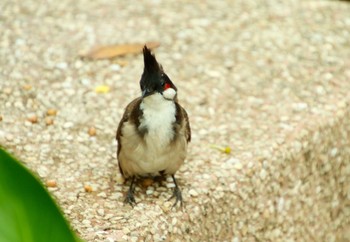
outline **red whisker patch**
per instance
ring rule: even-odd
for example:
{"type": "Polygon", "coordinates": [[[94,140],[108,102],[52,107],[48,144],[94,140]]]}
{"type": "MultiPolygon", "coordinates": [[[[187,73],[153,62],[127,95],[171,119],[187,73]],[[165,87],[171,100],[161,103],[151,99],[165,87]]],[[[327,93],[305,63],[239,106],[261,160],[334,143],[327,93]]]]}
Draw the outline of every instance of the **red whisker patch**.
{"type": "Polygon", "coordinates": [[[171,88],[171,85],[169,83],[165,83],[164,88],[164,90],[168,90],[166,89],[171,88]]]}

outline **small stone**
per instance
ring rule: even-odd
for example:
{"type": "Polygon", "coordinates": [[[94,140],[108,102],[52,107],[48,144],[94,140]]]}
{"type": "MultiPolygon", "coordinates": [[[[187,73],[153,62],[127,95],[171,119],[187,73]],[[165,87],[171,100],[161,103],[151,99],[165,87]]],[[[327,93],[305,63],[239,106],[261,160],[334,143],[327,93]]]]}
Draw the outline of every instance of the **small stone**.
{"type": "Polygon", "coordinates": [[[93,190],[91,186],[89,185],[84,185],[84,188],[85,192],[91,193],[93,190]]]}
{"type": "Polygon", "coordinates": [[[149,189],[147,190],[146,191],[147,196],[148,195],[152,195],[154,192],[154,190],[149,189]]]}
{"type": "Polygon", "coordinates": [[[130,241],[133,242],[137,242],[138,238],[139,237],[134,236],[130,238],[130,241]]]}
{"type": "Polygon", "coordinates": [[[3,91],[5,94],[11,94],[12,93],[12,89],[10,88],[4,88],[3,91]]]}
{"type": "Polygon", "coordinates": [[[52,118],[48,117],[46,117],[45,120],[46,125],[48,126],[53,124],[54,122],[52,118]]]}
{"type": "Polygon", "coordinates": [[[73,123],[71,122],[68,122],[64,123],[63,127],[67,129],[72,127],[73,125],[73,123]]]}
{"type": "Polygon", "coordinates": [[[235,162],[234,168],[237,170],[241,170],[243,168],[242,163],[238,162],[236,164],[235,162]]]}
{"type": "Polygon", "coordinates": [[[238,237],[234,237],[232,240],[232,242],[240,242],[240,239],[238,237]]]}
{"type": "Polygon", "coordinates": [[[85,225],[90,225],[91,223],[89,220],[85,219],[81,222],[85,225]]]}
{"type": "Polygon", "coordinates": [[[46,183],[47,187],[57,187],[57,184],[55,180],[48,180],[46,183]]]}
{"type": "Polygon", "coordinates": [[[115,180],[117,184],[124,184],[125,180],[121,175],[118,175],[115,180]]]}
{"type": "Polygon", "coordinates": [[[306,103],[294,103],[293,106],[294,111],[297,111],[298,112],[306,110],[308,108],[308,104],[306,103]]]}
{"type": "Polygon", "coordinates": [[[29,117],[28,118],[27,120],[32,123],[33,123],[33,124],[38,122],[38,117],[35,115],[33,115],[29,117]]]}
{"type": "Polygon", "coordinates": [[[126,227],[123,228],[123,233],[126,235],[130,233],[130,229],[126,227]]]}
{"type": "Polygon", "coordinates": [[[98,209],[97,212],[98,215],[103,216],[104,216],[105,212],[104,213],[104,209],[98,209]]]}
{"type": "Polygon", "coordinates": [[[117,63],[119,66],[124,67],[128,65],[129,64],[128,61],[124,60],[118,60],[117,63]]]}
{"type": "Polygon", "coordinates": [[[267,173],[265,169],[262,169],[259,174],[259,175],[261,179],[262,180],[263,180],[267,177],[267,173]]]}
{"type": "Polygon", "coordinates": [[[177,218],[173,218],[172,220],[172,224],[174,227],[177,223],[177,218]]]}
{"type": "Polygon", "coordinates": [[[119,71],[121,68],[121,66],[117,64],[113,64],[110,66],[111,70],[115,71],[119,71]]]}
{"type": "Polygon", "coordinates": [[[48,109],[47,111],[47,115],[50,116],[56,116],[57,112],[57,110],[55,109],[48,109]]]}
{"type": "Polygon", "coordinates": [[[330,152],[330,156],[333,157],[335,157],[338,153],[338,149],[336,148],[332,148],[330,152]]]}
{"type": "Polygon", "coordinates": [[[175,184],[173,183],[167,183],[166,186],[168,188],[174,188],[175,186],[175,184]]]}
{"type": "Polygon", "coordinates": [[[270,217],[270,213],[268,209],[265,209],[263,212],[263,218],[268,219],[270,217]]]}
{"type": "Polygon", "coordinates": [[[165,212],[166,212],[170,211],[173,205],[173,203],[169,201],[167,201],[161,205],[161,209],[165,212]]]}
{"type": "Polygon", "coordinates": [[[32,89],[32,86],[28,84],[26,84],[22,86],[23,89],[27,91],[32,89]]]}
{"type": "Polygon", "coordinates": [[[22,148],[26,151],[29,152],[33,150],[33,146],[31,144],[27,144],[22,148]]]}
{"type": "Polygon", "coordinates": [[[102,192],[97,195],[99,197],[106,198],[107,196],[105,192],[102,192]]]}
{"type": "Polygon", "coordinates": [[[94,127],[90,127],[88,131],[88,134],[91,136],[96,136],[96,128],[94,127]]]}
{"type": "Polygon", "coordinates": [[[198,192],[196,190],[192,189],[190,189],[189,192],[190,195],[194,197],[197,197],[198,196],[198,192]]]}
{"type": "Polygon", "coordinates": [[[62,69],[63,70],[67,69],[68,65],[66,62],[59,62],[61,63],[57,63],[56,66],[58,69],[62,69]]]}
{"type": "Polygon", "coordinates": [[[11,141],[15,138],[14,137],[12,134],[8,133],[7,135],[6,133],[5,139],[9,141],[11,141]]]}

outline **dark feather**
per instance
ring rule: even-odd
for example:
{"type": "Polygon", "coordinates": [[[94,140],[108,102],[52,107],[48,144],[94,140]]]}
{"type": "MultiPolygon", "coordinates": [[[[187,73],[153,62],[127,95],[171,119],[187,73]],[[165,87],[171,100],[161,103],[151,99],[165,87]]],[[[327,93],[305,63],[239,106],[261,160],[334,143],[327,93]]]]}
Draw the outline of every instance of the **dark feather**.
{"type": "Polygon", "coordinates": [[[150,74],[153,73],[157,73],[161,71],[162,70],[155,57],[147,47],[148,46],[144,46],[143,50],[144,62],[144,72],[146,72],[150,74]]]}
{"type": "MultiPolygon", "coordinates": [[[[140,124],[139,117],[142,116],[142,111],[140,108],[140,104],[142,100],[142,98],[140,97],[135,99],[130,103],[129,103],[125,109],[125,111],[119,124],[116,135],[116,138],[118,142],[117,152],[117,156],[119,155],[121,148],[121,144],[122,128],[126,121],[127,122],[131,122],[135,124],[135,127],[139,127],[140,124]]],[[[118,163],[120,172],[124,177],[124,174],[120,165],[118,161],[118,163]]]]}
{"type": "MultiPolygon", "coordinates": [[[[190,124],[189,120],[188,115],[185,109],[176,101],[175,103],[176,107],[176,126],[173,127],[176,129],[176,128],[181,129],[185,124],[185,134],[187,142],[190,142],[191,140],[191,131],[190,124]]],[[[175,129],[175,133],[177,133],[176,131],[180,131],[175,129]]]]}

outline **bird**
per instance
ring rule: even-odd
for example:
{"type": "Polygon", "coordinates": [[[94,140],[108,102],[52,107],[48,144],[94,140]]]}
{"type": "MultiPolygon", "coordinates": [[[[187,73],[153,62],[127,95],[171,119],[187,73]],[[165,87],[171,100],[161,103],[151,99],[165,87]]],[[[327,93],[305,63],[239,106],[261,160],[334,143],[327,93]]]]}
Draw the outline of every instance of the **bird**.
{"type": "Polygon", "coordinates": [[[179,103],[177,95],[177,88],[163,69],[162,65],[158,63],[155,56],[145,44],[143,51],[144,68],[140,81],[141,96],[137,97],[126,106],[124,113],[119,123],[116,136],[117,142],[117,156],[119,169],[123,177],[126,181],[131,180],[130,185],[127,193],[124,202],[133,206],[137,203],[134,196],[136,181],[139,179],[171,176],[174,184],[174,188],[173,193],[169,200],[175,198],[174,207],[180,202],[181,206],[183,202],[182,194],[175,177],[175,174],[184,162],[186,158],[188,145],[191,140],[191,131],[189,119],[187,112],[179,103]]]}

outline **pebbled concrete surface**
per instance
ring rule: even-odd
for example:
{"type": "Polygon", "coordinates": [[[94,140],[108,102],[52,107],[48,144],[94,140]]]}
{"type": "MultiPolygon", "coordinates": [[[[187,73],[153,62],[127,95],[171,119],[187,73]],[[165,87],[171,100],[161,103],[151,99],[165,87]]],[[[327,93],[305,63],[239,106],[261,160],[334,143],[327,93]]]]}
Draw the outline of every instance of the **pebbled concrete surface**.
{"type": "Polygon", "coordinates": [[[55,182],[57,187],[49,187],[76,231],[87,241],[331,241],[350,241],[350,137],[349,91],[350,87],[350,6],[348,2],[328,1],[203,1],[199,3],[184,1],[147,1],[135,3],[128,1],[76,1],[64,0],[57,2],[28,0],[24,1],[1,1],[0,10],[0,144],[22,159],[46,183],[55,182]],[[154,51],[165,70],[179,88],[179,97],[191,118],[193,137],[187,162],[177,174],[186,204],[184,208],[172,210],[167,198],[171,195],[171,183],[155,184],[147,188],[137,187],[136,198],[139,204],[133,209],[123,205],[123,197],[128,188],[122,184],[115,156],[115,132],[124,107],[133,98],[139,95],[139,79],[142,72],[142,59],[141,55],[98,61],[81,60],[78,55],[97,45],[140,42],[159,41],[162,45],[154,51]],[[232,152],[228,155],[210,147],[214,145],[231,147],[232,152]],[[109,93],[99,94],[93,90],[100,85],[108,85],[111,89],[109,93]],[[92,135],[91,127],[96,130],[96,135],[92,135]]]}

